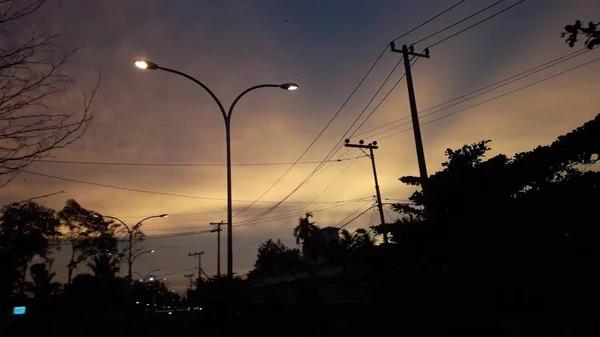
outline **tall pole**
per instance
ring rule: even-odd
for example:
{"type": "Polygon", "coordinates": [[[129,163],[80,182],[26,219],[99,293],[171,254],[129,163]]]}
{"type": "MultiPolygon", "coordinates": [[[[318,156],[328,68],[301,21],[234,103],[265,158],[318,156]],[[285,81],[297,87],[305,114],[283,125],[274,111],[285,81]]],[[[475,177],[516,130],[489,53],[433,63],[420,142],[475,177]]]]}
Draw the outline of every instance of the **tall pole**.
{"type": "Polygon", "coordinates": [[[93,214],[93,217],[98,218],[103,218],[115,220],[119,222],[123,225],[127,232],[128,236],[128,282],[131,283],[132,281],[132,265],[134,258],[132,257],[133,253],[132,251],[133,245],[133,239],[136,232],[140,227],[144,221],[155,218],[164,218],[168,216],[168,214],[163,214],[151,216],[145,218],[137,222],[134,226],[130,228],[124,221],[116,217],[112,216],[106,216],[98,214],[93,214]]]}
{"type": "Polygon", "coordinates": [[[133,231],[126,227],[128,234],[128,280],[131,284],[132,280],[132,266],[133,260],[132,256],[133,236],[133,231]]]}
{"type": "MultiPolygon", "coordinates": [[[[369,150],[369,155],[368,155],[371,160],[373,172],[376,194],[377,204],[380,217],[380,221],[382,228],[385,224],[385,220],[382,201],[378,180],[376,166],[375,161],[374,150],[378,148],[376,141],[365,145],[363,140],[359,140],[359,144],[350,144],[350,139],[346,139],[345,147],[350,147],[354,148],[367,149],[369,150]]],[[[388,243],[388,234],[384,227],[382,231],[384,239],[384,243],[388,243]]]]}
{"type": "Polygon", "coordinates": [[[423,54],[414,52],[414,48],[412,45],[410,48],[405,45],[403,45],[401,50],[396,49],[394,42],[390,42],[391,52],[402,53],[404,63],[409,100],[411,112],[411,116],[416,148],[418,162],[421,181],[423,185],[428,177],[420,127],[418,116],[418,113],[414,89],[410,60],[410,56],[430,58],[429,52],[426,48],[423,54]]]}
{"type": "Polygon", "coordinates": [[[228,110],[225,109],[222,103],[210,88],[200,81],[192,76],[180,71],[160,66],[147,60],[138,60],[134,63],[139,69],[160,70],[181,76],[193,82],[198,85],[208,93],[218,106],[223,116],[225,125],[226,141],[227,191],[227,232],[228,236],[227,241],[227,277],[233,279],[233,234],[232,223],[233,219],[232,194],[231,135],[231,116],[236,105],[241,98],[246,94],[254,90],[261,88],[280,88],[286,90],[294,90],[298,89],[298,85],[294,83],[272,84],[262,84],[253,86],[240,93],[233,101],[228,110]]]}
{"type": "Polygon", "coordinates": [[[209,223],[216,226],[217,227],[209,231],[212,233],[215,232],[217,233],[217,275],[220,276],[221,274],[221,263],[220,258],[221,254],[220,243],[221,242],[220,238],[220,234],[222,230],[221,227],[224,223],[223,221],[217,223],[213,222],[209,223]]]}
{"type": "Polygon", "coordinates": [[[190,282],[189,286],[191,291],[193,288],[193,278],[194,274],[192,273],[190,274],[184,274],[184,278],[185,277],[189,279],[189,284],[190,282]]]}
{"type": "Polygon", "coordinates": [[[232,202],[232,172],[231,151],[230,128],[231,113],[233,108],[233,104],[230,110],[230,112],[225,120],[226,136],[226,140],[227,180],[227,248],[227,274],[229,279],[233,279],[233,228],[232,224],[233,219],[232,202]]]}
{"type": "Polygon", "coordinates": [[[202,268],[201,263],[202,255],[204,254],[204,250],[200,252],[188,253],[188,256],[198,256],[198,278],[201,279],[202,277],[202,268]]]}

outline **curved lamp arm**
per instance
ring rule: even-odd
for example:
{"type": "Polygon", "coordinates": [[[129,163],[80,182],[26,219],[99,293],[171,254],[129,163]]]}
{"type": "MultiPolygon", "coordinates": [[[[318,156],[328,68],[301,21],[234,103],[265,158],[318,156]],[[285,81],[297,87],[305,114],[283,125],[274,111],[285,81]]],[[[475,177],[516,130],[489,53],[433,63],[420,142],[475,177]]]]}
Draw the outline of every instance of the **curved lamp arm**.
{"type": "Polygon", "coordinates": [[[128,233],[131,233],[132,231],[126,223],[122,220],[118,218],[113,216],[100,215],[96,217],[111,219],[114,220],[115,220],[121,223],[126,229],[128,233]]]}
{"type": "Polygon", "coordinates": [[[261,88],[272,87],[277,88],[281,88],[281,85],[273,84],[263,84],[259,85],[256,85],[245,90],[236,97],[232,103],[227,114],[227,118],[231,118],[232,113],[237,103],[243,96],[252,91],[261,88]]]}
{"type": "Polygon", "coordinates": [[[193,77],[183,72],[176,70],[159,66],[157,65],[155,69],[161,70],[175,74],[186,78],[192,81],[204,89],[212,98],[215,101],[219,108],[224,118],[227,119],[228,117],[227,112],[218,98],[205,84],[193,77]]]}
{"type": "Polygon", "coordinates": [[[143,222],[149,219],[156,218],[163,218],[169,216],[166,214],[159,214],[161,215],[156,215],[147,217],[137,222],[135,226],[131,229],[135,230],[141,226],[143,222]]]}
{"type": "Polygon", "coordinates": [[[148,253],[153,253],[156,251],[154,250],[150,250],[142,252],[141,252],[137,254],[132,258],[131,262],[135,261],[135,259],[141,255],[148,253]]]}

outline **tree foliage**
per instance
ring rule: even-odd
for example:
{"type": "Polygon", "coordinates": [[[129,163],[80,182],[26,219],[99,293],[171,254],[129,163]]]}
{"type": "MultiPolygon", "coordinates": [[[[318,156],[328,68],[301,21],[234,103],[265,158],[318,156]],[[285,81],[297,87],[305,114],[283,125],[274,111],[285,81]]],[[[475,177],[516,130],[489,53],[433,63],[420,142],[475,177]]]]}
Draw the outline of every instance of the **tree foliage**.
{"type": "Polygon", "coordinates": [[[59,229],[60,223],[56,217],[55,211],[31,201],[16,203],[5,206],[0,217],[0,260],[3,262],[0,267],[3,286],[2,292],[5,296],[14,290],[15,285],[18,285],[19,293],[23,294],[25,287],[25,277],[28,265],[35,256],[48,259],[52,242],[60,235],[59,229]]]}
{"type": "Polygon", "coordinates": [[[564,28],[565,32],[561,33],[561,37],[567,37],[565,41],[570,47],[574,47],[578,40],[578,35],[584,35],[587,39],[584,44],[590,50],[594,48],[595,46],[600,45],[600,30],[598,30],[598,23],[590,22],[588,23],[587,27],[583,25],[581,21],[577,20],[573,25],[566,25],[564,28]]]}
{"type": "Polygon", "coordinates": [[[293,248],[289,248],[279,240],[275,241],[270,239],[260,245],[258,249],[257,257],[252,274],[254,276],[268,276],[297,269],[304,264],[300,250],[293,248]]]}
{"type": "Polygon", "coordinates": [[[301,245],[303,257],[309,261],[317,257],[317,252],[319,248],[319,235],[320,229],[315,223],[309,220],[313,217],[313,213],[306,213],[304,217],[299,218],[298,225],[293,229],[293,234],[296,239],[296,244],[301,245]]]}
{"type": "MultiPolygon", "coordinates": [[[[446,150],[447,161],[442,164],[443,169],[427,179],[427,197],[419,189],[409,198],[415,205],[395,204],[394,208],[402,217],[393,230],[393,240],[414,249],[407,253],[419,267],[428,266],[428,270],[444,270],[449,268],[462,271],[476,271],[536,274],[540,275],[557,268],[568,268],[599,255],[593,242],[600,232],[594,224],[594,206],[600,202],[600,173],[585,169],[597,162],[600,151],[600,115],[548,145],[515,155],[511,158],[502,154],[483,160],[490,149],[488,140],[465,146],[458,150],[446,150]]],[[[420,187],[418,177],[402,177],[401,182],[420,187]]]]}
{"type": "Polygon", "coordinates": [[[58,214],[65,232],[63,239],[70,244],[71,252],[69,262],[67,266],[68,270],[67,284],[71,283],[73,272],[79,264],[89,259],[90,257],[100,253],[116,253],[114,247],[109,247],[116,244],[116,239],[112,239],[115,227],[112,222],[107,222],[103,218],[94,216],[95,212],[86,209],[74,200],[70,199],[66,203],[64,207],[58,214]]]}
{"type": "Polygon", "coordinates": [[[74,83],[73,79],[66,74],[65,67],[73,58],[77,49],[64,52],[57,42],[58,36],[44,34],[32,28],[27,29],[29,17],[45,6],[47,0],[13,0],[0,2],[0,174],[4,184],[34,161],[47,155],[53,150],[67,146],[82,136],[91,122],[93,116],[90,110],[93,99],[99,84],[92,90],[91,95],[83,95],[83,104],[79,111],[69,111],[57,105],[62,94],[71,89],[74,83]]]}
{"type": "Polygon", "coordinates": [[[30,272],[32,283],[29,288],[35,299],[42,301],[46,301],[53,295],[57,294],[61,287],[60,283],[53,280],[56,275],[52,270],[53,259],[50,259],[48,262],[32,264],[30,268],[30,272]]]}

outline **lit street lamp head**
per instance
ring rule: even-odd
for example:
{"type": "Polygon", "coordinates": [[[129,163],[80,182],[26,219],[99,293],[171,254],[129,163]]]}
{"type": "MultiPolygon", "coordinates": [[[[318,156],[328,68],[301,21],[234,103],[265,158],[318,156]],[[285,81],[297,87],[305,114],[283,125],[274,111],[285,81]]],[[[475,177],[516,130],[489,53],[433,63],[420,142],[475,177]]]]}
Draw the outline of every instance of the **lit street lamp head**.
{"type": "Polygon", "coordinates": [[[156,251],[153,249],[148,252],[153,253],[156,251]]]}
{"type": "Polygon", "coordinates": [[[157,69],[158,67],[158,65],[152,62],[145,60],[136,60],[134,63],[136,67],[142,69],[147,70],[145,69],[152,70],[157,69]]]}
{"type": "Polygon", "coordinates": [[[281,88],[285,90],[294,91],[292,90],[296,90],[300,87],[295,83],[283,83],[285,84],[281,84],[280,87],[281,88]]]}
{"type": "Polygon", "coordinates": [[[164,218],[168,217],[168,214],[163,214],[159,215],[159,217],[164,218]]]}

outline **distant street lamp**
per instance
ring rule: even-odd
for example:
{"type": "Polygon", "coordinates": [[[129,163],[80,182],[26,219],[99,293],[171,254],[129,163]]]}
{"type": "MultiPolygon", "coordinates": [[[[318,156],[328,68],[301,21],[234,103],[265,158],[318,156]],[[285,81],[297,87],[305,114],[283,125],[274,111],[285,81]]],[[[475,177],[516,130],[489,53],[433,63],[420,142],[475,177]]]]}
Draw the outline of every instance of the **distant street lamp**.
{"type": "Polygon", "coordinates": [[[141,275],[143,274],[137,272],[133,272],[133,274],[136,274],[140,276],[142,281],[146,280],[150,275],[151,274],[155,272],[160,271],[160,269],[155,269],[150,271],[144,275],[141,275]]]}
{"type": "Polygon", "coordinates": [[[168,217],[168,214],[163,214],[152,216],[147,217],[143,219],[138,222],[131,228],[122,220],[116,217],[112,216],[107,216],[98,214],[94,214],[94,217],[101,218],[111,219],[115,220],[119,222],[123,225],[127,232],[128,236],[128,280],[131,284],[132,278],[132,266],[134,259],[143,254],[148,253],[153,253],[154,250],[145,251],[140,253],[133,257],[132,253],[133,239],[135,232],[142,224],[145,221],[154,218],[163,218],[168,217]]]}
{"type": "Polygon", "coordinates": [[[208,93],[219,107],[225,122],[226,154],[227,168],[227,272],[228,278],[233,279],[233,249],[232,236],[233,232],[232,225],[232,180],[231,173],[232,172],[230,134],[231,116],[235,106],[242,97],[249,92],[261,88],[279,88],[291,91],[296,90],[300,87],[295,83],[271,84],[262,84],[251,87],[241,92],[233,101],[228,110],[226,110],[221,102],[217,97],[205,84],[193,77],[180,71],[162,67],[154,63],[147,60],[136,60],[134,63],[137,68],[145,70],[161,70],[181,76],[190,80],[198,85],[208,93]]]}

